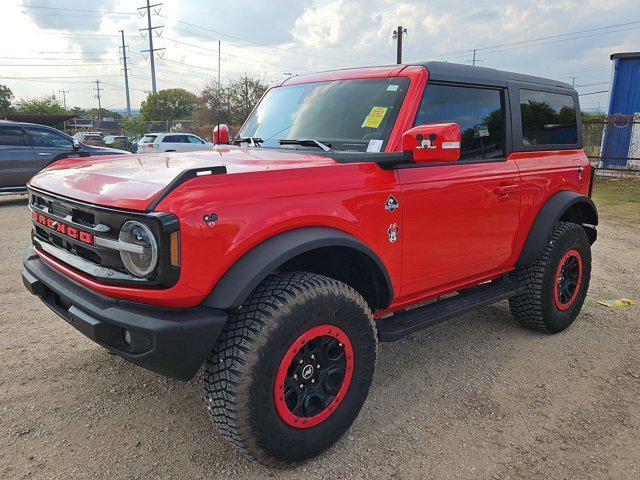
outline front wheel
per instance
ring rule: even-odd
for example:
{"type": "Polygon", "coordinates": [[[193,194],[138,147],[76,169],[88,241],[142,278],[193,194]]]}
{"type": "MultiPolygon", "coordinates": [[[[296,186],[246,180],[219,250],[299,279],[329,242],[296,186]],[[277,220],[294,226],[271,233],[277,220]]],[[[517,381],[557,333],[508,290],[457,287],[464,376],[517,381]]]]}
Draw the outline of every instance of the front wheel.
{"type": "Polygon", "coordinates": [[[514,274],[515,280],[523,284],[525,288],[524,293],[510,298],[509,302],[512,314],[523,326],[548,333],[558,333],[571,325],[580,311],[588,290],[591,268],[591,257],[590,244],[583,228],[575,223],[559,222],[553,229],[544,250],[532,264],[518,270],[514,274]]]}
{"type": "Polygon", "coordinates": [[[209,358],[205,378],[205,403],[217,429],[244,453],[268,465],[281,466],[295,464],[318,454],[336,442],[354,421],[366,398],[374,372],[377,348],[375,329],[369,307],[358,293],[344,283],[312,273],[294,272],[268,277],[256,290],[241,309],[230,318],[209,358]]]}

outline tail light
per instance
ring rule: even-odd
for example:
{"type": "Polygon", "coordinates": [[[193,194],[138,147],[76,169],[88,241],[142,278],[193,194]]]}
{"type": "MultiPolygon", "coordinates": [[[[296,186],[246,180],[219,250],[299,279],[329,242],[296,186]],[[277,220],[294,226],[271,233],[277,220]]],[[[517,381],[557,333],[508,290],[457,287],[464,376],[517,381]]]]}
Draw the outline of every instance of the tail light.
{"type": "Polygon", "coordinates": [[[147,143],[147,148],[153,148],[154,146],[154,144],[153,143],[149,143],[148,145],[147,143]]]}
{"type": "Polygon", "coordinates": [[[590,173],[591,175],[589,181],[588,195],[591,199],[593,190],[595,175],[596,169],[592,164],[590,167],[590,173]]]}

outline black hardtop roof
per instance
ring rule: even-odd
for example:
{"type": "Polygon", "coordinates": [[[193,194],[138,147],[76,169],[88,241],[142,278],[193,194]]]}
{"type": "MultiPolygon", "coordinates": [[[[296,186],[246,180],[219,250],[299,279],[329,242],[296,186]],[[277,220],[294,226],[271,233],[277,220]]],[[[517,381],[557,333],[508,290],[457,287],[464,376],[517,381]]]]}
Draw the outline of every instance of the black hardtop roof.
{"type": "Polygon", "coordinates": [[[429,80],[497,86],[506,86],[508,81],[516,81],[574,90],[572,86],[567,83],[539,77],[509,72],[489,68],[437,61],[430,61],[426,62],[412,64],[425,67],[429,73],[429,80]]]}

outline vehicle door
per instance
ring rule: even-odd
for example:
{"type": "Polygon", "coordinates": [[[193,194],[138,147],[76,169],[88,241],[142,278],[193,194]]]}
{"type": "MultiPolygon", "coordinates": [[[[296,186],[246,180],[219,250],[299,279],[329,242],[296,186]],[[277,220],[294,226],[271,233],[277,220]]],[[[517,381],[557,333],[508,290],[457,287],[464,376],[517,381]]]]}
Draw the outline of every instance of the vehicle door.
{"type": "Polygon", "coordinates": [[[165,135],[162,139],[162,143],[159,149],[161,151],[167,152],[176,151],[180,151],[184,149],[184,143],[182,143],[182,139],[180,135],[165,135]]]}
{"type": "Polygon", "coordinates": [[[510,147],[510,120],[507,89],[448,84],[428,83],[413,125],[438,122],[457,122],[461,131],[461,156],[458,162],[414,164],[398,169],[402,190],[403,228],[402,295],[417,295],[446,290],[508,269],[514,260],[520,203],[520,184],[517,166],[506,157],[510,147]]]}
{"type": "Polygon", "coordinates": [[[20,126],[0,126],[0,188],[13,187],[24,187],[28,181],[37,171],[37,166],[33,149],[29,144],[28,140],[23,130],[20,126]]]}
{"type": "Polygon", "coordinates": [[[206,148],[206,142],[195,135],[187,135],[185,137],[189,143],[188,146],[189,150],[202,150],[206,148]]]}
{"type": "Polygon", "coordinates": [[[35,153],[38,171],[55,161],[62,158],[86,156],[87,154],[74,149],[74,140],[70,137],[52,128],[29,126],[24,128],[31,140],[35,153]]]}

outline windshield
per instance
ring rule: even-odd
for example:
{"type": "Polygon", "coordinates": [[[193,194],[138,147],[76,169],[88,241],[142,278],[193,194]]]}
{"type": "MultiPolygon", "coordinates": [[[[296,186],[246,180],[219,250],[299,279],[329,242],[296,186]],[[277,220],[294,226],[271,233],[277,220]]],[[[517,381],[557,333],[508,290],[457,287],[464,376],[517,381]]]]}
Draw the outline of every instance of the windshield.
{"type": "MultiPolygon", "coordinates": [[[[282,147],[278,140],[303,140],[312,139],[331,145],[331,149],[343,151],[376,152],[383,151],[409,85],[409,79],[405,77],[358,79],[310,83],[273,88],[266,95],[248,120],[238,137],[253,137],[263,139],[262,147],[282,147]]],[[[311,148],[294,145],[285,148],[311,148]]]]}

